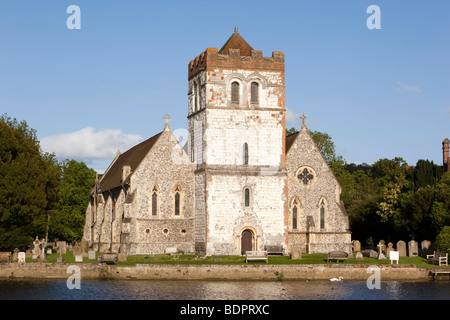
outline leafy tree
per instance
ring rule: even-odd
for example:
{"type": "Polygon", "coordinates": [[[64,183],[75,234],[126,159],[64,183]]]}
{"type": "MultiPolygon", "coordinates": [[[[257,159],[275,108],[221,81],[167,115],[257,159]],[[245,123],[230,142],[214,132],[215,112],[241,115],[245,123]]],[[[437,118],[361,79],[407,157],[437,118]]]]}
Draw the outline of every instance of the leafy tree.
{"type": "Polygon", "coordinates": [[[52,216],[50,224],[50,232],[51,238],[56,238],[67,241],[80,240],[82,236],[85,220],[85,211],[89,201],[90,193],[95,183],[96,173],[93,169],[88,168],[85,163],[72,160],[66,160],[61,164],[62,172],[62,177],[61,186],[59,191],[60,199],[56,207],[56,213],[52,216]]]}
{"type": "Polygon", "coordinates": [[[450,226],[444,226],[436,238],[435,247],[436,250],[440,252],[448,253],[450,249],[450,226]]]}
{"type": "Polygon", "coordinates": [[[442,167],[434,164],[433,161],[425,160],[418,160],[415,167],[410,169],[409,168],[407,178],[412,182],[415,192],[422,187],[427,186],[432,186],[438,183],[443,173],[442,167]]]}
{"type": "Polygon", "coordinates": [[[57,191],[60,174],[53,155],[42,154],[35,130],[30,128],[25,121],[20,122],[3,114],[0,118],[0,248],[4,250],[10,250],[16,247],[24,248],[30,245],[36,236],[43,237],[46,229],[48,213],[53,207],[58,198],[57,191]]]}

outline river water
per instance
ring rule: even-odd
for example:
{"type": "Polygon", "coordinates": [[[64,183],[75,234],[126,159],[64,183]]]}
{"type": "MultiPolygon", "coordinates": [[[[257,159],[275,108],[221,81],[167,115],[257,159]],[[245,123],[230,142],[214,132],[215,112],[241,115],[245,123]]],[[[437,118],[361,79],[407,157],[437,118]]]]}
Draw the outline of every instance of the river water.
{"type": "Polygon", "coordinates": [[[95,281],[81,280],[78,288],[68,289],[74,286],[75,282],[68,284],[66,280],[36,280],[12,279],[10,280],[0,280],[0,300],[191,300],[334,300],[450,300],[450,281],[446,280],[428,281],[381,281],[379,289],[375,288],[370,289],[365,281],[345,281],[340,282],[320,281],[187,281],[116,280],[112,281],[95,281]]]}

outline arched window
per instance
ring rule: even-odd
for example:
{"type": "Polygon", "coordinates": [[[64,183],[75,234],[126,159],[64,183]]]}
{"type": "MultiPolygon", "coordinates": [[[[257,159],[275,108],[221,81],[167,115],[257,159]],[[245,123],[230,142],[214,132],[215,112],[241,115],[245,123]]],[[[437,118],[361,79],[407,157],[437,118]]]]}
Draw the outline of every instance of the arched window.
{"type": "Polygon", "coordinates": [[[157,216],[158,214],[158,201],[159,189],[157,185],[155,184],[152,189],[151,202],[151,206],[152,216],[157,216]]]}
{"type": "Polygon", "coordinates": [[[181,215],[182,197],[182,191],[180,185],[176,185],[175,189],[174,190],[174,214],[175,216],[179,216],[181,215]]]}
{"type": "Polygon", "coordinates": [[[325,218],[326,208],[326,204],[324,200],[325,199],[321,199],[319,207],[320,207],[320,229],[325,229],[325,218]]]}
{"type": "Polygon", "coordinates": [[[292,229],[294,230],[298,229],[298,215],[299,203],[297,199],[295,198],[293,202],[292,213],[292,229]]]}
{"type": "Polygon", "coordinates": [[[250,190],[249,188],[245,188],[244,193],[244,203],[245,207],[249,207],[250,205],[250,190]]]}
{"type": "Polygon", "coordinates": [[[248,165],[249,158],[248,153],[248,145],[249,144],[245,143],[243,145],[243,163],[244,165],[248,165]]]}
{"type": "Polygon", "coordinates": [[[259,103],[259,84],[256,82],[252,82],[251,85],[251,104],[254,105],[258,105],[259,103]]]}
{"type": "Polygon", "coordinates": [[[235,81],[236,82],[232,82],[231,87],[231,104],[239,104],[239,95],[240,87],[239,83],[235,81]]]}
{"type": "Polygon", "coordinates": [[[194,112],[198,111],[199,107],[198,109],[199,101],[199,93],[198,86],[196,82],[194,82],[194,101],[193,112],[194,112]]]}

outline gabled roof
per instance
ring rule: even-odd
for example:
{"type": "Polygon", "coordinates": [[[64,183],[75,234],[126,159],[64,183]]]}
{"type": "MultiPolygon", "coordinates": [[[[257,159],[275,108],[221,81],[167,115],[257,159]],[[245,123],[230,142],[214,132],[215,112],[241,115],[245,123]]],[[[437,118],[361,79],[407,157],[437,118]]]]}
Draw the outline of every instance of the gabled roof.
{"type": "Polygon", "coordinates": [[[102,177],[99,183],[101,192],[113,189],[122,185],[122,171],[124,166],[130,166],[132,174],[134,172],[141,162],[151,149],[159,137],[163,133],[161,132],[137,145],[122,154],[119,155],[111,165],[107,171],[102,177]]]}
{"type": "Polygon", "coordinates": [[[224,45],[219,51],[219,54],[228,54],[228,50],[231,49],[239,49],[240,51],[240,55],[243,56],[251,56],[252,51],[253,49],[237,31],[237,27],[232,35],[224,45]]]}
{"type": "Polygon", "coordinates": [[[286,150],[286,154],[289,151],[295,140],[299,133],[300,132],[296,132],[296,133],[291,134],[287,136],[286,137],[285,142],[286,150]]]}

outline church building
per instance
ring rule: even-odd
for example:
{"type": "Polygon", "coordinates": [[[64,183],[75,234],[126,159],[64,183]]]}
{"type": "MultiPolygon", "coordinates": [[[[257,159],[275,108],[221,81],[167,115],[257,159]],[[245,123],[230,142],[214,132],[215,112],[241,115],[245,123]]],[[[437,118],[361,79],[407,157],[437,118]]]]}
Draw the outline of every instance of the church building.
{"type": "Polygon", "coordinates": [[[276,51],[269,57],[264,57],[262,51],[254,50],[236,30],[221,49],[208,48],[188,64],[188,107],[187,114],[189,138],[187,144],[181,147],[168,125],[169,116],[165,115],[166,124],[161,132],[116,157],[93,189],[87,211],[83,238],[97,251],[123,252],[128,255],[159,254],[169,248],[209,255],[240,255],[246,251],[263,250],[269,246],[278,247],[285,255],[297,249],[305,253],[325,253],[337,250],[351,252],[352,247],[348,216],[340,200],[341,188],[307,130],[304,116],[301,131],[286,137],[285,116],[285,72],[284,53],[276,51]]]}

